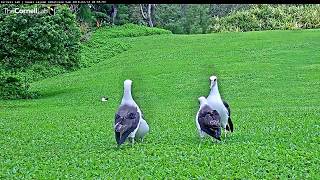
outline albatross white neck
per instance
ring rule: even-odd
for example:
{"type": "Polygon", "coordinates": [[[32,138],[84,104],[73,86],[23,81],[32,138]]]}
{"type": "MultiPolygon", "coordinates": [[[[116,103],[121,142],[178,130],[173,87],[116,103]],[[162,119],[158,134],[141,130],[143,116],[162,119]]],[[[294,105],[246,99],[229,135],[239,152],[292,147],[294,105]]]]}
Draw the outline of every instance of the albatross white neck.
{"type": "Polygon", "coordinates": [[[124,92],[121,104],[128,103],[132,103],[133,101],[132,95],[131,93],[131,89],[132,81],[130,80],[126,80],[124,83],[124,92]]]}
{"type": "Polygon", "coordinates": [[[215,96],[219,98],[221,98],[220,95],[218,88],[218,83],[216,82],[211,88],[210,93],[208,97],[209,98],[210,97],[214,97],[215,96]]]}

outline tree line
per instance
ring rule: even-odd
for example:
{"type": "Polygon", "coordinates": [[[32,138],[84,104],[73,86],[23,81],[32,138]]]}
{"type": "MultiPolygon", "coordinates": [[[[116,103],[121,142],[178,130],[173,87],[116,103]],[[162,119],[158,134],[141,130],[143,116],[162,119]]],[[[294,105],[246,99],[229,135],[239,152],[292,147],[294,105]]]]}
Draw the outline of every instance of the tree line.
{"type": "Polygon", "coordinates": [[[158,27],[170,30],[174,33],[179,34],[206,33],[208,32],[212,17],[217,16],[224,16],[233,11],[249,8],[251,4],[71,4],[69,6],[72,12],[77,15],[77,19],[82,25],[88,27],[86,28],[103,26],[122,25],[127,23],[131,23],[153,27],[158,27]]]}

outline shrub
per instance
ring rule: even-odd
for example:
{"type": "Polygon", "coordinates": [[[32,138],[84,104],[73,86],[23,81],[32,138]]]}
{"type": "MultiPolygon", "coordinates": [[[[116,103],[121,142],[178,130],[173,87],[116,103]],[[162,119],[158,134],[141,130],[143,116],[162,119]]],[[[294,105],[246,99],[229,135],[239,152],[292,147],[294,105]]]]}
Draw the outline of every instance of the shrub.
{"type": "MultiPolygon", "coordinates": [[[[28,92],[29,86],[29,82],[42,78],[56,75],[60,73],[77,69],[80,65],[80,31],[74,16],[66,6],[58,6],[54,15],[49,15],[49,13],[39,13],[27,14],[17,13],[19,14],[12,13],[6,14],[3,10],[0,14],[0,67],[1,73],[0,78],[0,88],[1,86],[0,98],[5,99],[30,98],[35,96],[33,92],[28,92]]],[[[41,5],[0,5],[0,9],[12,9],[16,8],[25,9],[32,9],[36,8],[41,12],[49,6],[41,5]]]]}
{"type": "MultiPolygon", "coordinates": [[[[76,23],[74,16],[66,6],[59,6],[56,11],[56,14],[51,16],[46,13],[44,14],[7,14],[0,16],[0,35],[2,39],[0,42],[0,63],[4,66],[6,70],[21,70],[26,69],[35,64],[41,62],[48,62],[49,65],[57,65],[69,70],[77,68],[79,64],[80,31],[76,23]]],[[[40,9],[45,7],[41,6],[35,6],[40,9]]],[[[32,6],[27,7],[32,9],[32,6]]]]}
{"type": "Polygon", "coordinates": [[[304,5],[296,6],[280,5],[276,6],[268,5],[256,5],[248,10],[237,11],[231,13],[227,16],[223,17],[214,17],[212,20],[211,32],[236,31],[249,31],[272,30],[305,29],[320,28],[320,5],[304,5]]]}
{"type": "Polygon", "coordinates": [[[0,75],[0,98],[3,99],[23,99],[34,98],[38,96],[38,93],[36,92],[30,92],[29,89],[29,84],[26,78],[24,78],[16,74],[9,73],[2,71],[0,75]]]}

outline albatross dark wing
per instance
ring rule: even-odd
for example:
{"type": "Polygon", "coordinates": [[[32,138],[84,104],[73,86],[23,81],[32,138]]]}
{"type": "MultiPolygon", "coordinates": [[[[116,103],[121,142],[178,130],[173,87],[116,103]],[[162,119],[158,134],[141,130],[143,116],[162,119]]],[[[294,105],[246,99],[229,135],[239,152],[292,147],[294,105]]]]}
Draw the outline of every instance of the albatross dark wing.
{"type": "Polygon", "coordinates": [[[228,120],[228,124],[227,125],[226,130],[233,132],[233,124],[231,118],[231,114],[230,107],[226,101],[223,101],[224,106],[227,108],[228,112],[228,116],[229,116],[228,120]]]}
{"type": "Polygon", "coordinates": [[[118,145],[119,145],[123,144],[131,132],[132,132],[137,128],[139,121],[140,115],[137,110],[137,108],[133,106],[123,105],[124,106],[120,106],[118,111],[115,115],[115,137],[118,145]]]}
{"type": "Polygon", "coordinates": [[[215,138],[216,139],[221,140],[220,138],[221,134],[220,121],[220,117],[219,113],[215,110],[213,110],[208,106],[207,105],[202,108],[201,109],[198,115],[198,122],[202,131],[206,132],[209,135],[215,138]]]}

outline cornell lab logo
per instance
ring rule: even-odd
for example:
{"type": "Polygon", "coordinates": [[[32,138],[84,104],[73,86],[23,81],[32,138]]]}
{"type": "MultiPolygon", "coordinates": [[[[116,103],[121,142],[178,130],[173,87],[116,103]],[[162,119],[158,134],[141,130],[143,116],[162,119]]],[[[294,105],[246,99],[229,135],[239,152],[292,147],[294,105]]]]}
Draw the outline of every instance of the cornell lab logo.
{"type": "Polygon", "coordinates": [[[4,13],[7,14],[42,14],[46,13],[50,15],[54,15],[55,13],[55,11],[56,7],[54,6],[48,6],[47,8],[43,8],[39,9],[38,7],[34,7],[33,9],[29,9],[15,8],[11,9],[7,8],[4,8],[4,13]]]}

